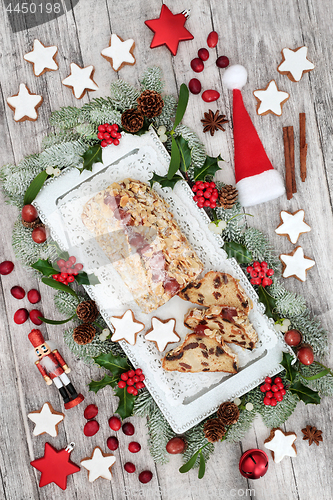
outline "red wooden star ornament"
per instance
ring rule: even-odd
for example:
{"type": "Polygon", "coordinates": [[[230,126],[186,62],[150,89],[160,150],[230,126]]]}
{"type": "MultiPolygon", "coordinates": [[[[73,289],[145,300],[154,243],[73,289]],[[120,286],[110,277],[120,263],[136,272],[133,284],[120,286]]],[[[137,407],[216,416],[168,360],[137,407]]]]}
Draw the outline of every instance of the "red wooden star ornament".
{"type": "Polygon", "coordinates": [[[73,449],[75,443],[71,443],[65,448],[57,451],[52,445],[47,442],[45,444],[44,456],[31,462],[31,465],[42,473],[40,478],[39,487],[42,487],[53,482],[58,485],[61,489],[65,490],[67,487],[67,476],[80,471],[80,468],[70,460],[70,453],[73,449]]]}
{"type": "Polygon", "coordinates": [[[145,21],[145,24],[155,33],[152,41],[150,47],[154,48],[162,45],[166,45],[173,55],[176,55],[178,49],[178,45],[180,41],[190,40],[194,38],[192,34],[184,27],[184,25],[189,14],[187,10],[181,13],[174,15],[167,6],[163,3],[159,18],[145,21]]]}

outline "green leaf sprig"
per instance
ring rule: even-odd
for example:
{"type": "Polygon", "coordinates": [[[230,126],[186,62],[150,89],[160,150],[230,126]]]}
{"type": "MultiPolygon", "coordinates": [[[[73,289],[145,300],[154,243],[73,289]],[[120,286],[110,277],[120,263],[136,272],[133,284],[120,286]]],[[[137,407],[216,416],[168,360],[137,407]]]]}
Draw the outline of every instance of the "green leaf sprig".
{"type": "Polygon", "coordinates": [[[84,154],[82,155],[83,161],[82,168],[78,167],[81,173],[84,170],[92,171],[92,167],[94,163],[102,163],[102,148],[100,144],[95,144],[97,145],[90,146],[84,154]]]}
{"type": "Polygon", "coordinates": [[[24,205],[29,204],[31,204],[33,200],[34,200],[41,189],[44,183],[48,177],[48,175],[45,170],[41,172],[31,181],[31,182],[26,191],[24,197],[24,202],[23,200],[24,205]]]}
{"type": "Polygon", "coordinates": [[[320,404],[321,398],[317,392],[304,385],[301,381],[297,380],[299,375],[302,377],[301,373],[297,370],[296,366],[292,364],[294,357],[289,353],[284,352],[282,361],[280,363],[284,368],[286,373],[286,377],[290,384],[288,389],[294,394],[302,401],[306,404],[320,404]]]}

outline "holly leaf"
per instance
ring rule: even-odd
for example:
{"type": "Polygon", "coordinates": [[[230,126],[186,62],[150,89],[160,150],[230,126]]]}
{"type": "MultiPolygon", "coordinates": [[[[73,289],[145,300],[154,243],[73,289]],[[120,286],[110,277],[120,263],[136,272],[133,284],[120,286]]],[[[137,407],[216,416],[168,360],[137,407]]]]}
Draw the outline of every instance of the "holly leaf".
{"type": "Polygon", "coordinates": [[[200,452],[200,462],[198,474],[198,478],[201,479],[204,477],[205,471],[205,459],[201,451],[200,452]]]}
{"type": "Polygon", "coordinates": [[[227,253],[229,258],[235,258],[239,264],[243,264],[252,262],[253,258],[251,252],[246,249],[246,247],[240,244],[233,241],[229,242],[225,241],[223,248],[227,253]]]}
{"type": "Polygon", "coordinates": [[[189,97],[189,90],[187,86],[183,83],[180,87],[179,97],[178,102],[173,129],[174,130],[181,121],[185,113],[189,97]]]}
{"type": "Polygon", "coordinates": [[[179,151],[180,155],[180,170],[185,173],[187,172],[192,162],[191,150],[188,145],[188,141],[187,141],[181,136],[175,138],[179,151]]]}
{"type": "Polygon", "coordinates": [[[217,157],[211,157],[207,155],[205,162],[203,166],[199,168],[198,167],[194,169],[194,181],[205,181],[207,176],[214,176],[216,172],[221,169],[220,168],[217,162],[220,161],[224,161],[219,154],[217,157]]]}
{"type": "Polygon", "coordinates": [[[179,472],[182,473],[186,473],[191,469],[192,469],[196,462],[198,456],[201,451],[201,449],[199,449],[184,465],[180,467],[179,472]]]}
{"type": "Polygon", "coordinates": [[[45,172],[47,171],[42,171],[32,180],[25,193],[24,198],[24,205],[29,204],[33,203],[32,202],[36,197],[42,187],[48,176],[49,175],[45,172]]]}
{"type": "Polygon", "coordinates": [[[42,282],[47,285],[55,289],[63,291],[72,295],[78,299],[78,297],[74,290],[70,287],[66,285],[51,278],[44,277],[43,279],[42,277],[42,282]]]}
{"type": "Polygon", "coordinates": [[[180,152],[176,141],[174,137],[172,137],[171,156],[167,177],[170,180],[176,173],[179,170],[180,166],[180,152]]]}
{"type": "Polygon", "coordinates": [[[83,160],[83,164],[82,168],[79,168],[81,174],[83,170],[87,170],[92,171],[92,167],[94,163],[102,163],[102,148],[98,143],[97,145],[91,146],[82,156],[83,160]]]}
{"type": "Polygon", "coordinates": [[[113,387],[114,387],[117,382],[117,380],[113,377],[108,376],[110,375],[105,374],[105,376],[100,381],[96,381],[92,380],[89,384],[89,390],[94,392],[96,393],[101,389],[109,385],[113,387]]]}
{"type": "Polygon", "coordinates": [[[295,379],[298,372],[297,371],[292,364],[293,359],[295,358],[289,353],[283,352],[283,357],[281,362],[280,363],[284,368],[286,372],[286,377],[292,384],[295,379]]]}
{"type": "Polygon", "coordinates": [[[100,282],[97,277],[93,274],[88,274],[84,272],[80,272],[78,275],[74,276],[77,283],[81,285],[95,285],[100,283],[100,282]]]}
{"type": "Polygon", "coordinates": [[[173,189],[176,183],[181,180],[185,180],[179,175],[174,175],[172,179],[169,179],[165,176],[159,176],[158,174],[154,173],[153,172],[153,176],[149,181],[150,185],[152,188],[155,182],[156,182],[160,184],[162,188],[164,188],[169,187],[173,189]]]}
{"type": "Polygon", "coordinates": [[[96,364],[108,370],[112,373],[114,377],[119,377],[123,372],[128,371],[130,367],[127,362],[127,359],[119,356],[114,356],[110,351],[109,353],[105,353],[93,358],[96,364]]]}
{"type": "Polygon", "coordinates": [[[121,389],[117,386],[115,390],[114,391],[115,395],[119,397],[119,403],[117,409],[114,411],[122,418],[120,419],[124,419],[131,416],[133,412],[134,405],[135,399],[136,398],[133,394],[129,394],[127,391],[126,387],[121,389]]]}
{"type": "Polygon", "coordinates": [[[319,392],[314,391],[300,382],[299,381],[292,384],[289,389],[292,393],[298,396],[300,400],[304,402],[306,404],[320,404],[321,399],[318,393],[319,392]]]}
{"type": "Polygon", "coordinates": [[[273,318],[275,321],[280,318],[279,317],[274,311],[276,307],[276,299],[273,298],[265,289],[265,288],[260,285],[258,290],[259,300],[261,302],[265,305],[265,313],[269,318],[273,318]]]}
{"type": "Polygon", "coordinates": [[[38,261],[31,265],[32,268],[40,272],[45,276],[47,277],[54,274],[58,274],[58,272],[52,265],[48,260],[44,260],[40,259],[38,261]]]}

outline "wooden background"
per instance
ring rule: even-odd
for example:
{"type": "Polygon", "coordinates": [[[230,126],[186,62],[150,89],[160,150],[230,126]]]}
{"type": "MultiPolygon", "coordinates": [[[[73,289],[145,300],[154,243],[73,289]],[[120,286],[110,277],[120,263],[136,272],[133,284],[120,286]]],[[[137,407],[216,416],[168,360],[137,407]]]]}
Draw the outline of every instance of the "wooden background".
{"type": "MultiPolygon", "coordinates": [[[[317,261],[304,284],[292,278],[286,282],[288,289],[305,295],[310,308],[330,334],[333,318],[331,255],[333,245],[331,196],[333,192],[332,105],[332,34],[333,5],[327,0],[257,0],[252,2],[219,0],[169,0],[168,7],[175,13],[191,7],[191,16],[186,25],[194,36],[194,40],[180,44],[177,56],[173,57],[165,47],[150,49],[152,33],[144,24],[144,20],[159,17],[162,1],[124,0],[120,2],[109,0],[83,0],[62,16],[38,27],[13,33],[2,2],[0,8],[0,108],[1,164],[19,161],[24,155],[39,152],[43,138],[50,130],[48,123],[50,112],[64,105],[80,106],[93,97],[108,95],[109,83],[119,77],[137,85],[139,77],[147,66],[160,64],[165,76],[165,92],[177,95],[180,84],[194,77],[190,64],[198,49],[205,46],[208,33],[214,28],[220,36],[216,52],[212,51],[203,73],[199,75],[204,88],[216,88],[222,98],[208,106],[199,96],[191,95],[184,121],[195,129],[205,144],[209,155],[221,154],[225,161],[220,179],[233,182],[233,146],[231,122],[224,133],[219,131],[213,138],[203,134],[200,120],[208,109],[218,109],[230,118],[230,93],[221,86],[222,71],[214,63],[218,55],[227,55],[231,62],[246,65],[249,74],[248,83],[243,91],[244,101],[274,166],[284,175],[282,127],[293,124],[298,148],[298,114],[307,112],[308,176],[305,183],[301,183],[298,170],[299,156],[296,148],[297,184],[298,192],[289,203],[286,197],[246,210],[255,216],[247,222],[266,233],[279,253],[291,251],[293,247],[286,239],[275,234],[281,210],[294,211],[303,207],[313,231],[302,236],[300,242],[306,255],[317,261]],[[17,93],[20,82],[45,98],[37,122],[14,123],[12,112],[6,104],[7,97],[17,93]],[[299,83],[293,83],[276,71],[284,47],[295,48],[304,45],[309,46],[309,59],[317,65],[314,71],[304,76],[299,83]],[[291,94],[281,117],[255,115],[256,103],[251,91],[265,86],[273,78],[281,89],[291,94]],[[79,103],[60,81],[68,75],[70,62],[95,66],[95,79],[100,91],[90,93],[79,103]],[[115,73],[99,52],[108,45],[111,32],[125,39],[134,37],[136,64],[115,73]],[[35,37],[47,45],[58,45],[59,70],[36,78],[29,63],[22,56],[31,50],[35,37]]],[[[83,404],[67,412],[64,422],[60,424],[58,437],[32,436],[33,424],[27,418],[27,412],[39,409],[46,400],[59,411],[64,407],[55,388],[46,386],[36,369],[27,358],[29,323],[16,327],[12,316],[18,307],[30,307],[26,299],[19,302],[10,296],[10,287],[21,284],[26,290],[40,286],[42,297],[41,308],[45,316],[56,318],[51,290],[34,282],[17,262],[14,272],[0,279],[0,381],[0,498],[8,500],[57,499],[103,500],[109,498],[120,500],[141,498],[171,500],[234,498],[305,500],[316,497],[325,500],[333,498],[332,461],[332,402],[326,397],[320,407],[300,404],[285,426],[285,430],[297,432],[297,457],[275,464],[271,459],[267,475],[258,481],[247,481],[237,470],[242,451],[254,447],[262,448],[269,431],[258,419],[240,444],[221,444],[208,462],[206,476],[200,481],[195,470],[183,476],[177,471],[182,461],[175,455],[166,466],[155,466],[146,447],[147,434],[144,420],[135,417],[136,438],[142,445],[142,451],[135,457],[127,451],[128,437],[120,435],[120,447],[115,453],[117,459],[112,482],[101,479],[90,485],[84,469],[68,479],[68,488],[64,492],[54,485],[38,488],[40,474],[28,464],[32,459],[42,456],[45,440],[60,448],[72,440],[77,444],[71,459],[77,463],[91,453],[94,446],[99,445],[106,452],[106,439],[111,433],[107,423],[116,405],[108,387],[97,396],[87,391],[87,384],[100,370],[90,368],[75,359],[63,344],[61,327],[47,327],[43,331],[56,342],[72,370],[71,377],[76,387],[84,393],[87,403],[97,403],[100,431],[90,439],[83,435],[83,404]],[[128,475],[121,464],[134,460],[138,471],[149,468],[155,475],[148,485],[140,485],[136,474],[128,475]],[[302,440],[301,428],[312,424],[323,431],[324,442],[318,447],[302,440]]],[[[0,260],[14,260],[10,235],[17,211],[1,199],[0,260]]]]}

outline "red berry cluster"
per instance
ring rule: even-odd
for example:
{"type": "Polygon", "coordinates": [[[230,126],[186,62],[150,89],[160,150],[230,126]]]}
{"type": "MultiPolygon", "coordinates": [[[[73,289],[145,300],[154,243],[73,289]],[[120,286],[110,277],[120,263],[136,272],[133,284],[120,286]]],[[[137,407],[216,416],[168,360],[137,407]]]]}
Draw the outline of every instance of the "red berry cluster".
{"type": "Polygon", "coordinates": [[[212,209],[216,208],[216,202],[218,198],[218,191],[214,182],[206,182],[198,181],[193,185],[192,190],[196,195],[192,198],[197,204],[199,208],[207,207],[212,209]]]}
{"type": "Polygon", "coordinates": [[[111,125],[107,123],[103,124],[98,126],[98,132],[97,136],[100,141],[101,139],[101,147],[105,147],[109,145],[114,144],[115,146],[119,145],[119,139],[121,138],[121,134],[118,130],[119,128],[117,124],[113,124],[111,125]]]}
{"type": "Polygon", "coordinates": [[[261,285],[265,287],[272,284],[272,280],[270,276],[274,275],[274,269],[268,268],[268,264],[264,261],[260,263],[258,261],[254,261],[252,266],[247,266],[247,271],[251,277],[250,283],[254,285],[261,285]]]}
{"type": "Polygon", "coordinates": [[[76,263],[76,257],[70,256],[66,262],[64,259],[58,259],[57,264],[60,270],[60,273],[52,275],[53,279],[67,285],[70,283],[74,282],[75,278],[83,268],[83,265],[80,263],[76,263]]]}
{"type": "Polygon", "coordinates": [[[122,389],[127,386],[127,392],[135,396],[138,394],[138,390],[146,387],[142,380],[145,380],[145,377],[142,372],[141,368],[134,370],[130,370],[126,372],[122,373],[120,377],[122,379],[118,383],[118,387],[122,389]]]}
{"type": "Polygon", "coordinates": [[[274,380],[274,384],[272,384],[272,379],[269,377],[265,377],[265,383],[260,388],[261,392],[266,393],[263,401],[265,405],[276,406],[278,402],[282,401],[283,397],[286,393],[284,386],[280,377],[276,377],[274,380]]]}

